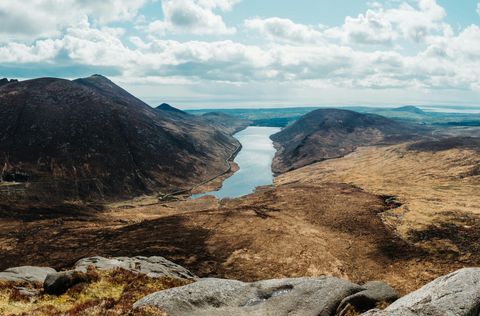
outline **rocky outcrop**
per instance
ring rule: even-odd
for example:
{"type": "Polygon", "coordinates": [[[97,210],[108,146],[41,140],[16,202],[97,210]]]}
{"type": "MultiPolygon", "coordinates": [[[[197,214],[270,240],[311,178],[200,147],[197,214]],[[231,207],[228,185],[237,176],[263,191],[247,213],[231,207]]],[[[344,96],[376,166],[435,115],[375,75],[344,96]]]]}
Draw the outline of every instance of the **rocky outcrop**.
{"type": "Polygon", "coordinates": [[[337,309],[338,316],[343,316],[348,315],[348,311],[353,307],[357,310],[368,310],[374,308],[378,302],[383,302],[390,303],[396,301],[399,297],[398,293],[390,286],[382,282],[378,281],[374,281],[364,286],[366,290],[357,293],[353,295],[349,296],[342,300],[342,301],[337,309]]]}
{"type": "Polygon", "coordinates": [[[419,315],[424,316],[430,315],[441,316],[478,316],[480,312],[480,268],[465,268],[439,278],[428,284],[418,290],[407,295],[392,304],[384,310],[371,310],[361,315],[365,316],[415,316],[419,315]]]}
{"type": "Polygon", "coordinates": [[[197,276],[186,269],[162,257],[157,256],[147,257],[139,256],[131,258],[127,257],[117,257],[109,259],[103,257],[98,256],[94,257],[79,260],[75,265],[75,271],[87,272],[87,267],[93,265],[99,270],[111,270],[119,267],[136,273],[143,273],[150,277],[167,277],[185,280],[198,279],[197,276]]]}
{"type": "MultiPolygon", "coordinates": [[[[97,256],[79,260],[73,270],[58,272],[50,268],[28,266],[12,268],[0,273],[0,280],[9,281],[44,282],[44,293],[58,295],[63,293],[76,284],[83,282],[90,282],[99,277],[95,271],[87,268],[93,266],[99,270],[108,270],[122,268],[135,273],[143,273],[151,277],[168,277],[186,280],[196,280],[194,283],[157,292],[142,298],[132,306],[137,309],[149,306],[154,306],[171,316],[196,315],[200,316],[247,315],[276,315],[348,316],[353,310],[365,312],[360,316],[478,316],[480,312],[480,268],[465,268],[436,279],[420,289],[401,298],[391,286],[379,281],[374,281],[362,286],[338,278],[328,277],[291,278],[267,280],[248,283],[235,280],[210,278],[200,279],[189,271],[161,257],[126,257],[106,258],[97,256]],[[382,302],[393,303],[384,310],[374,309],[377,304],[382,302]]],[[[36,296],[39,290],[16,286],[19,293],[26,296],[36,296]]]]}
{"type": "Polygon", "coordinates": [[[39,294],[40,292],[40,290],[34,289],[29,289],[25,287],[16,287],[20,294],[29,297],[33,297],[39,294]]]}
{"type": "Polygon", "coordinates": [[[0,272],[0,280],[11,282],[16,282],[20,281],[31,282],[38,281],[43,283],[48,274],[56,273],[56,269],[45,267],[23,266],[21,267],[16,267],[8,269],[3,272],[0,272]]]}
{"type": "MultiPolygon", "coordinates": [[[[365,296],[373,299],[375,290],[339,279],[330,277],[313,277],[311,278],[277,279],[246,283],[234,280],[220,279],[202,279],[192,284],[154,293],[140,300],[134,304],[134,308],[139,308],[147,306],[154,306],[171,316],[192,315],[219,315],[313,315],[333,315],[343,301],[364,291],[371,291],[371,295],[365,296]]],[[[397,295],[387,284],[383,286],[389,288],[388,292],[393,291],[397,295]]],[[[376,286],[377,292],[383,287],[376,286]]],[[[388,297],[388,293],[379,297],[388,297]]]]}
{"type": "Polygon", "coordinates": [[[77,283],[72,279],[77,275],[82,273],[79,271],[71,270],[69,271],[65,271],[56,273],[48,274],[44,282],[44,290],[46,294],[55,295],[59,295],[64,293],[72,286],[77,283]]]}
{"type": "Polygon", "coordinates": [[[143,273],[152,278],[159,277],[167,277],[185,280],[194,280],[199,278],[184,268],[162,257],[155,256],[151,257],[144,257],[140,256],[131,258],[127,257],[104,258],[96,255],[95,257],[85,258],[78,261],[73,270],[52,273],[47,275],[44,282],[44,287],[45,293],[58,295],[63,293],[76,283],[75,278],[82,273],[87,273],[88,266],[93,266],[101,271],[108,270],[113,270],[117,268],[121,268],[136,273],[143,273]]]}

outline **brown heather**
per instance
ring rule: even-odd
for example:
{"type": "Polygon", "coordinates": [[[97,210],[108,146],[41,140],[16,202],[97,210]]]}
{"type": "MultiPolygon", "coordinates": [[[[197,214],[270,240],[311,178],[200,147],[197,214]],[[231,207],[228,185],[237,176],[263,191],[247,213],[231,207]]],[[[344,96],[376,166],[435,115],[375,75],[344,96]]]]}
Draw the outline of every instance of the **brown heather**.
{"type": "Polygon", "coordinates": [[[377,146],[360,148],[345,157],[316,163],[279,176],[275,180],[275,185],[283,185],[289,183],[301,183],[308,184],[337,182],[348,183],[361,188],[366,191],[383,197],[392,204],[392,208],[380,214],[385,224],[410,243],[431,253],[466,263],[476,263],[479,259],[480,245],[478,241],[480,237],[480,157],[479,152],[480,138],[455,137],[437,141],[428,141],[381,147],[377,146]]]}
{"type": "Polygon", "coordinates": [[[143,274],[138,274],[119,268],[109,271],[99,271],[90,266],[87,273],[78,274],[71,279],[69,284],[74,284],[65,294],[58,296],[44,294],[40,283],[29,284],[25,282],[6,282],[0,281],[0,315],[5,316],[15,316],[26,315],[43,316],[58,315],[73,316],[92,315],[109,316],[124,315],[139,316],[144,315],[165,316],[166,314],[153,307],[136,310],[132,310],[133,303],[145,296],[158,291],[188,284],[192,282],[169,278],[150,278],[143,274]],[[33,297],[22,295],[16,287],[20,286],[40,290],[38,294],[33,297]]]}

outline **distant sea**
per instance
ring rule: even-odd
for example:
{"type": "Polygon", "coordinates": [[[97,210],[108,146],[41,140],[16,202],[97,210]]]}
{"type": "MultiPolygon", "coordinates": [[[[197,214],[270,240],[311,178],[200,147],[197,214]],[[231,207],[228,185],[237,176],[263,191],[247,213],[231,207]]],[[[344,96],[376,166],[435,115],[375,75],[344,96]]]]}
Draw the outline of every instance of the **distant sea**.
{"type": "Polygon", "coordinates": [[[430,112],[449,113],[465,113],[480,114],[480,105],[479,103],[479,107],[465,106],[417,106],[417,107],[426,112],[430,112]]]}

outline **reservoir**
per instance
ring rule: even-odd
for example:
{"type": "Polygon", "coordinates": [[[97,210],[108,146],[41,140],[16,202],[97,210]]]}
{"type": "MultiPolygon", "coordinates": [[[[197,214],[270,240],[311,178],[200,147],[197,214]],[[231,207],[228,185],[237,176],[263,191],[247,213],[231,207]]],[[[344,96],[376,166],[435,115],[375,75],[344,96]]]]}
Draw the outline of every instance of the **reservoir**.
{"type": "Polygon", "coordinates": [[[280,128],[274,127],[249,127],[233,136],[242,144],[242,148],[234,160],[238,165],[240,169],[232,176],[224,181],[220,190],[200,194],[192,195],[190,199],[205,195],[213,195],[220,199],[227,197],[233,198],[252,193],[256,187],[271,184],[273,183],[273,174],[271,170],[271,163],[276,151],[269,136],[280,131],[280,128]]]}

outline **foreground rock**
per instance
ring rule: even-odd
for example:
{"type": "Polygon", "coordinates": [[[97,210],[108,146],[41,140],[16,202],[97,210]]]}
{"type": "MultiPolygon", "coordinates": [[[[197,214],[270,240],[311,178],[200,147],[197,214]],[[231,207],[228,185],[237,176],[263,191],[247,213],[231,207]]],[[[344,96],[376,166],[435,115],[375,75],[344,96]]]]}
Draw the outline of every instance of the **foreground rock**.
{"type": "MultiPolygon", "coordinates": [[[[369,290],[368,288],[339,279],[330,277],[314,277],[310,278],[278,279],[247,283],[234,280],[220,279],[202,279],[195,283],[180,287],[158,292],[145,297],[134,304],[134,308],[141,308],[147,306],[154,306],[171,316],[192,315],[208,315],[212,316],[219,315],[316,315],[333,315],[337,310],[344,299],[369,290]]],[[[396,297],[396,292],[386,285],[392,291],[396,297]]],[[[376,295],[372,292],[371,299],[376,295]]]]}
{"type": "Polygon", "coordinates": [[[174,263],[162,257],[157,256],[147,257],[139,256],[130,258],[128,257],[115,257],[110,259],[98,256],[79,260],[75,265],[75,270],[77,271],[86,272],[88,266],[93,265],[99,270],[111,270],[119,267],[137,273],[143,273],[150,277],[167,277],[185,280],[194,279],[198,279],[197,276],[181,266],[174,263]]]}
{"type": "Polygon", "coordinates": [[[65,271],[56,273],[48,274],[44,282],[44,290],[46,294],[55,295],[60,295],[64,293],[71,287],[80,282],[74,278],[82,273],[79,271],[71,270],[69,271],[65,271]]]}
{"type": "Polygon", "coordinates": [[[162,257],[157,256],[147,257],[139,256],[131,258],[127,257],[104,258],[99,256],[87,258],[79,260],[75,265],[75,269],[61,272],[55,272],[47,275],[44,282],[44,287],[45,293],[58,295],[63,293],[75,284],[75,277],[81,273],[87,273],[87,266],[94,266],[99,270],[113,270],[117,268],[121,268],[136,273],[142,273],[154,278],[161,277],[167,277],[184,280],[198,279],[198,277],[186,269],[162,257]]]}
{"type": "Polygon", "coordinates": [[[442,316],[478,316],[480,312],[480,268],[465,268],[439,278],[428,284],[416,291],[398,300],[383,311],[378,310],[374,310],[361,314],[364,316],[411,316],[418,315],[425,316],[429,315],[442,316]]]}
{"type": "Polygon", "coordinates": [[[400,298],[396,291],[390,286],[382,282],[378,281],[374,281],[364,286],[367,289],[350,296],[343,299],[340,305],[337,309],[337,313],[341,316],[347,315],[348,312],[352,307],[358,310],[367,310],[371,309],[375,307],[376,303],[381,302],[385,302],[390,303],[395,301],[400,298]]]}
{"type": "Polygon", "coordinates": [[[46,267],[23,266],[21,267],[10,268],[0,273],[0,280],[11,282],[16,282],[20,281],[31,282],[37,281],[43,283],[48,274],[56,273],[56,270],[52,268],[46,267]]]}

